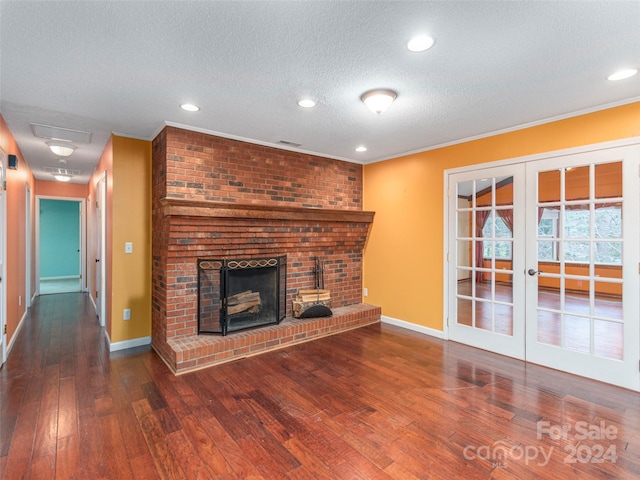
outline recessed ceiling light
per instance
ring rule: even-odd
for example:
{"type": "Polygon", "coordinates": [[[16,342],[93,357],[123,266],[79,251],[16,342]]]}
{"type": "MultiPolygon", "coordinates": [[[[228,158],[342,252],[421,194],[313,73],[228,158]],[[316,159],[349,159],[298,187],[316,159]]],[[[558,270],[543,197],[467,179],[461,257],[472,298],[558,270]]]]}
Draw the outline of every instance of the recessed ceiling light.
{"type": "Polygon", "coordinates": [[[618,71],[608,76],[607,79],[611,81],[616,81],[626,79],[631,77],[637,74],[639,70],[635,69],[631,68],[632,69],[626,69],[618,71]]]}
{"type": "Polygon", "coordinates": [[[309,98],[306,98],[299,100],[298,103],[299,106],[305,108],[311,108],[316,106],[316,102],[313,100],[309,98]]]}
{"type": "Polygon", "coordinates": [[[196,112],[200,110],[200,107],[196,106],[198,105],[190,104],[183,104],[179,107],[186,111],[192,112],[196,112]]]}
{"type": "Polygon", "coordinates": [[[407,44],[407,48],[412,52],[421,52],[426,50],[430,48],[434,45],[434,39],[431,37],[426,35],[422,35],[411,38],[407,44]]]}
{"type": "Polygon", "coordinates": [[[364,146],[359,146],[355,148],[355,151],[358,152],[363,152],[367,151],[367,148],[364,146]]]}

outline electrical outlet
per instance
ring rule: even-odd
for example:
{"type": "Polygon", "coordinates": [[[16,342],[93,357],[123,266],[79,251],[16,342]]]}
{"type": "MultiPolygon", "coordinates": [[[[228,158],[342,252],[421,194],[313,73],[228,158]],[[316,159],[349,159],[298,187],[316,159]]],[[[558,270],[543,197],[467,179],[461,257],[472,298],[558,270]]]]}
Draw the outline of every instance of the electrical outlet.
{"type": "Polygon", "coordinates": [[[126,320],[130,320],[131,314],[131,310],[127,308],[128,309],[124,309],[123,314],[123,320],[128,321],[126,320]]]}
{"type": "Polygon", "coordinates": [[[368,288],[363,288],[363,296],[366,297],[368,296],[368,288]]]}

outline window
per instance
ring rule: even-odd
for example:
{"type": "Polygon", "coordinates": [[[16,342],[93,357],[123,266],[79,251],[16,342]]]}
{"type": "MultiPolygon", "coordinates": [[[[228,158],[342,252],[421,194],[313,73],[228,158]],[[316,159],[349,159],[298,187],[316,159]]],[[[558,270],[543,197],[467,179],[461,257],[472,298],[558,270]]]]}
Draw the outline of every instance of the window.
{"type": "Polygon", "coordinates": [[[558,210],[552,209],[544,209],[538,225],[538,259],[541,261],[558,261],[558,242],[554,240],[558,238],[558,210]],[[544,239],[550,239],[547,241],[544,239]]]}
{"type": "Polygon", "coordinates": [[[486,259],[491,259],[493,246],[495,245],[495,260],[512,260],[512,242],[498,239],[511,239],[512,235],[511,232],[500,216],[495,212],[488,217],[482,232],[484,238],[494,238],[498,240],[493,241],[487,240],[483,241],[483,257],[486,259]],[[495,215],[495,232],[493,232],[493,219],[495,215]]]}
{"type": "Polygon", "coordinates": [[[622,217],[621,204],[597,205],[593,219],[594,225],[594,241],[590,243],[591,213],[589,209],[575,209],[565,208],[561,227],[559,210],[545,208],[538,224],[538,260],[543,261],[559,262],[559,231],[563,228],[563,238],[568,245],[565,246],[565,262],[589,263],[590,259],[590,245],[594,244],[594,262],[598,264],[621,265],[622,257],[622,217]]]}

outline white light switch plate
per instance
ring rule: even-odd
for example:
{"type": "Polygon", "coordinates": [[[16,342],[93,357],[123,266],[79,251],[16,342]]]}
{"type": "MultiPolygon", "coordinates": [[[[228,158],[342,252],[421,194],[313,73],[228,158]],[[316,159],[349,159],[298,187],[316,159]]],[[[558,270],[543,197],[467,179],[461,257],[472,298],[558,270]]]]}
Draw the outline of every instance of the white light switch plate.
{"type": "Polygon", "coordinates": [[[133,246],[132,242],[126,242],[125,245],[125,253],[127,254],[131,254],[133,251],[133,246]]]}

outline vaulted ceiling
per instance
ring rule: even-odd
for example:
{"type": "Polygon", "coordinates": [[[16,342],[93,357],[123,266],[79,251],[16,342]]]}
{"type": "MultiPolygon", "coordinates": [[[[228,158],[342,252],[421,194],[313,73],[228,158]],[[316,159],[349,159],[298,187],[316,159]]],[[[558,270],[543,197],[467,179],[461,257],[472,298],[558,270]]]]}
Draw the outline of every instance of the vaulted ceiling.
{"type": "Polygon", "coordinates": [[[111,133],[151,140],[166,123],[230,137],[366,164],[415,151],[559,117],[640,100],[640,75],[614,83],[606,77],[620,68],[640,68],[640,2],[484,1],[480,2],[328,1],[1,1],[0,6],[0,110],[37,178],[53,180],[50,170],[61,166],[76,171],[72,181],[86,183],[111,133]],[[90,143],[75,142],[76,149],[63,166],[47,147],[45,139],[34,136],[31,123],[91,133],[90,143]],[[393,89],[398,96],[388,111],[376,116],[360,100],[362,93],[375,88],[393,89]],[[436,40],[432,48],[420,53],[409,52],[405,43],[416,34],[428,34],[436,40]],[[316,100],[315,108],[302,108],[296,103],[305,96],[316,100]],[[183,103],[198,104],[200,110],[191,114],[178,108],[183,103]],[[367,152],[355,152],[356,146],[367,146],[367,152]]]}

